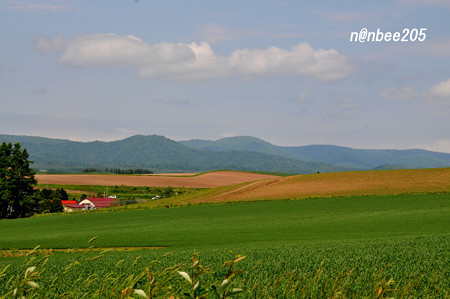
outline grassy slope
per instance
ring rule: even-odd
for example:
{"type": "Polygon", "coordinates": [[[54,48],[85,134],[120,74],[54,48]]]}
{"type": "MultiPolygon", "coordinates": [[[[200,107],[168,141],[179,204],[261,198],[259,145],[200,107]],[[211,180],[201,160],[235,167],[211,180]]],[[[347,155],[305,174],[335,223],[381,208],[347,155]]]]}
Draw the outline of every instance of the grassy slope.
{"type": "Polygon", "coordinates": [[[0,230],[2,234],[0,245],[1,249],[16,248],[32,248],[37,245],[47,248],[83,247],[91,237],[99,235],[96,245],[100,247],[121,246],[167,246],[174,249],[187,248],[209,248],[225,246],[230,248],[244,246],[270,246],[284,244],[293,244],[317,240],[337,240],[370,239],[407,236],[421,236],[447,234],[450,229],[448,218],[450,211],[450,194],[435,194],[433,195],[379,196],[353,197],[322,199],[310,199],[298,201],[278,201],[225,205],[203,206],[163,209],[126,211],[110,213],[49,216],[14,220],[0,221],[0,230]]]}

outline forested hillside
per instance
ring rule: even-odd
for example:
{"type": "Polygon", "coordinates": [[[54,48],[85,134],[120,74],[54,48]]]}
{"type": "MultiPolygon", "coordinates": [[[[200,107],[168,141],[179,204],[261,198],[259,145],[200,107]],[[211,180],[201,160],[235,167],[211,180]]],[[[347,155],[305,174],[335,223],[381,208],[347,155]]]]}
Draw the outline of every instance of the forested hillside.
{"type": "Polygon", "coordinates": [[[125,168],[145,168],[157,172],[179,172],[208,171],[221,169],[236,170],[266,171],[296,173],[306,173],[340,171],[351,170],[351,168],[333,166],[325,163],[315,162],[305,162],[284,157],[249,151],[230,151],[220,152],[206,151],[189,148],[179,143],[161,136],[154,135],[148,136],[137,135],[119,141],[105,142],[98,141],[90,142],[77,142],[66,140],[24,136],[0,135],[0,141],[13,142],[20,142],[23,148],[27,149],[30,155],[30,159],[34,161],[33,167],[40,170],[55,171],[66,171],[70,172],[81,171],[87,167],[100,169],[120,167],[125,168]]]}
{"type": "Polygon", "coordinates": [[[429,168],[450,167],[450,154],[417,149],[405,150],[381,149],[356,149],[345,147],[330,145],[285,146],[277,146],[260,139],[248,136],[233,137],[225,138],[216,141],[204,140],[195,140],[181,141],[181,143],[191,148],[210,151],[227,151],[231,150],[252,151],[281,156],[293,159],[305,161],[318,161],[339,166],[363,169],[388,169],[411,168],[429,168]]]}

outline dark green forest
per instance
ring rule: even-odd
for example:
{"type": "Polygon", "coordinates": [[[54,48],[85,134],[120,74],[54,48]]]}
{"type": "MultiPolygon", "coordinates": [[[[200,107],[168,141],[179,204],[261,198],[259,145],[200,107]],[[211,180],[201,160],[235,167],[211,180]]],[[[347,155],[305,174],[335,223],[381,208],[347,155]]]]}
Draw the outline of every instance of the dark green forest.
{"type": "Polygon", "coordinates": [[[109,142],[96,141],[92,142],[76,142],[68,140],[26,136],[0,135],[0,142],[19,142],[30,152],[30,158],[34,161],[33,168],[38,171],[57,172],[81,172],[86,169],[95,169],[101,171],[105,169],[144,169],[155,173],[168,172],[200,172],[216,170],[234,170],[279,172],[299,174],[307,173],[378,169],[428,168],[450,167],[450,154],[433,152],[424,150],[355,149],[330,145],[314,145],[290,147],[282,146],[277,146],[257,138],[244,136],[225,138],[217,141],[201,140],[193,140],[176,142],[162,136],[154,135],[147,136],[137,135],[121,140],[109,142]]]}
{"type": "Polygon", "coordinates": [[[331,145],[282,146],[277,146],[258,138],[246,136],[224,138],[216,141],[204,140],[195,140],[181,141],[180,143],[192,148],[209,151],[228,151],[232,150],[247,151],[251,151],[280,156],[303,161],[319,161],[337,166],[356,168],[363,170],[380,169],[401,169],[450,167],[450,154],[417,149],[404,150],[388,149],[355,149],[346,147],[331,145]]]}
{"type": "Polygon", "coordinates": [[[175,141],[156,135],[147,136],[137,135],[119,141],[105,142],[96,141],[92,142],[76,142],[67,140],[22,136],[0,135],[0,141],[13,142],[19,142],[30,152],[30,159],[34,161],[33,168],[36,170],[52,172],[81,172],[87,168],[103,169],[120,168],[130,169],[134,168],[147,169],[156,173],[161,172],[199,172],[219,170],[268,171],[272,172],[303,173],[328,172],[354,170],[348,167],[335,166],[320,162],[307,162],[274,155],[249,151],[232,151],[216,152],[193,149],[175,141]]]}

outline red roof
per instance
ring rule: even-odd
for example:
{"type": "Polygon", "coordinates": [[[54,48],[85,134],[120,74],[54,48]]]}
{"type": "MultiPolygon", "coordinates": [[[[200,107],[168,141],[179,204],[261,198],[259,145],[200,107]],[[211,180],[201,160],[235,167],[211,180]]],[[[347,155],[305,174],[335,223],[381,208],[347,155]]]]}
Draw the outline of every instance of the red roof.
{"type": "MultiPolygon", "coordinates": [[[[111,198],[104,198],[88,197],[90,198],[85,198],[93,203],[96,209],[110,207],[113,202],[117,199],[111,198]]],[[[84,209],[86,204],[81,204],[74,200],[63,200],[62,203],[65,207],[76,209],[84,209]]]]}
{"type": "Polygon", "coordinates": [[[102,201],[111,202],[117,200],[113,198],[107,198],[103,197],[99,198],[93,197],[87,197],[89,198],[84,198],[90,200],[92,202],[102,201]]]}
{"type": "Polygon", "coordinates": [[[94,204],[96,208],[99,208],[110,207],[112,202],[113,202],[117,199],[111,198],[107,198],[101,197],[103,198],[97,198],[94,197],[90,198],[84,198],[90,201],[94,204]]]}
{"type": "Polygon", "coordinates": [[[77,201],[75,200],[63,200],[61,201],[63,205],[73,204],[77,204],[77,201]]]}

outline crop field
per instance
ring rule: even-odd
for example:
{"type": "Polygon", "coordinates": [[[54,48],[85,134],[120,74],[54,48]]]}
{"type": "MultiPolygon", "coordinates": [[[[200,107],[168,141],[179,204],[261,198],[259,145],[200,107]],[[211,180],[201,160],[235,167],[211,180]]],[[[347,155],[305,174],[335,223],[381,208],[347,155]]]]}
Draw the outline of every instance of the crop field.
{"type": "Polygon", "coordinates": [[[257,298],[340,297],[449,297],[450,195],[444,192],[431,194],[377,195],[257,202],[222,205],[210,205],[143,210],[121,211],[107,213],[46,216],[0,222],[2,258],[0,258],[0,294],[12,294],[13,289],[39,297],[63,296],[67,298],[139,296],[139,290],[168,299],[169,294],[182,298],[184,293],[207,292],[212,296],[214,289],[231,294],[236,287],[236,296],[257,298]],[[44,249],[55,248],[80,248],[97,247],[100,251],[88,250],[69,253],[38,250],[26,258],[20,249],[33,248],[37,245],[44,249]],[[103,247],[159,247],[152,249],[101,252],[103,247]],[[192,282],[201,281],[201,285],[195,289],[180,275],[180,271],[188,273],[192,282]],[[236,261],[232,269],[244,271],[230,274],[227,261],[236,261]],[[198,252],[199,263],[192,262],[194,252],[198,252]],[[39,289],[26,283],[31,280],[39,284],[39,289]],[[99,236],[92,242],[87,242],[95,236],[99,236]],[[247,256],[243,260],[236,255],[247,256]]]}
{"type": "Polygon", "coordinates": [[[185,201],[182,197],[177,199],[178,203],[188,202],[192,203],[225,202],[229,201],[234,202],[260,200],[297,199],[311,197],[330,197],[343,196],[366,195],[408,194],[421,193],[448,192],[450,189],[450,168],[440,168],[436,169],[423,169],[376,171],[363,171],[301,175],[286,177],[280,177],[269,180],[263,180],[251,183],[220,194],[206,195],[193,198],[188,197],[185,201]]]}
{"type": "MultiPolygon", "coordinates": [[[[184,187],[174,187],[174,192],[177,196],[155,201],[149,201],[125,207],[127,209],[133,208],[142,209],[171,206],[251,201],[297,199],[324,197],[334,197],[366,195],[415,194],[441,193],[450,192],[450,168],[439,168],[435,169],[425,169],[326,173],[302,175],[268,174],[228,171],[220,171],[193,176],[178,177],[181,174],[174,174],[154,175],[149,179],[153,185],[158,185],[155,176],[161,176],[165,181],[158,186],[136,186],[136,180],[142,176],[118,175],[83,175],[86,179],[85,183],[104,180],[102,185],[77,185],[80,175],[53,175],[49,177],[60,183],[67,182],[67,184],[60,184],[42,183],[49,175],[43,175],[39,182],[39,188],[63,188],[67,190],[71,197],[77,198],[81,193],[90,194],[103,194],[116,195],[123,200],[134,199],[150,199],[156,195],[161,195],[162,188],[167,188],[167,182],[175,182],[170,179],[207,179],[198,185],[192,181],[184,187]],[[196,188],[191,187],[196,185],[203,186],[217,184],[220,187],[196,188]],[[229,182],[234,183],[230,185],[221,185],[229,182]],[[109,183],[119,183],[115,185],[106,185],[109,183]],[[111,176],[114,180],[105,180],[111,176]]],[[[147,180],[145,175],[143,181],[147,180]]]]}
{"type": "Polygon", "coordinates": [[[231,171],[218,171],[195,175],[171,174],[159,175],[110,175],[92,174],[45,174],[35,175],[39,184],[81,185],[99,185],[108,186],[121,185],[130,186],[169,187],[210,188],[258,180],[275,178],[277,176],[255,173],[231,171]]]}

